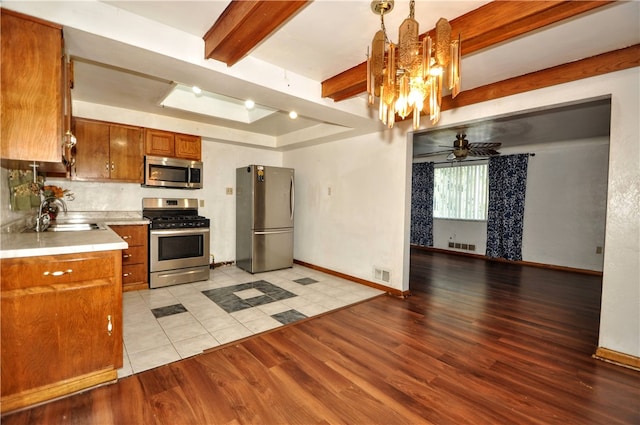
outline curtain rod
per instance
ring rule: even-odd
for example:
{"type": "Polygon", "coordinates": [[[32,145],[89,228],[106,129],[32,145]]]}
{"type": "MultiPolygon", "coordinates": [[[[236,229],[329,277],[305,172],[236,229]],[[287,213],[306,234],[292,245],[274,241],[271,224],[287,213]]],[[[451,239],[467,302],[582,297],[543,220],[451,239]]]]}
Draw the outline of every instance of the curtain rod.
{"type": "MultiPolygon", "coordinates": [[[[459,164],[471,162],[484,161],[488,161],[490,157],[484,157],[486,158],[472,159],[468,159],[460,161],[440,161],[436,162],[432,161],[423,161],[426,162],[433,162],[434,165],[441,164],[459,164]]],[[[533,153],[525,153],[530,156],[534,156],[537,154],[533,153]]],[[[508,155],[503,155],[506,156],[508,155]]]]}

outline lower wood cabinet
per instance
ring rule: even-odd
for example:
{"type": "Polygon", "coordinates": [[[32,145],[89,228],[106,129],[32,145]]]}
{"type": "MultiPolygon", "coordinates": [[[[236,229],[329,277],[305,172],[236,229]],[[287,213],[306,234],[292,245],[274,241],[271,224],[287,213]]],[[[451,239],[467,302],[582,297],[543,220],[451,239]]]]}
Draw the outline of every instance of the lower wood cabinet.
{"type": "Polygon", "coordinates": [[[125,241],[129,244],[128,248],[122,251],[122,291],[128,291],[144,289],[148,289],[148,234],[147,225],[110,225],[109,227],[114,231],[125,241]]]}
{"type": "Polygon", "coordinates": [[[52,399],[117,379],[117,369],[122,368],[122,301],[121,276],[122,254],[120,250],[85,253],[4,259],[0,260],[1,306],[1,409],[3,413],[52,399]]]}

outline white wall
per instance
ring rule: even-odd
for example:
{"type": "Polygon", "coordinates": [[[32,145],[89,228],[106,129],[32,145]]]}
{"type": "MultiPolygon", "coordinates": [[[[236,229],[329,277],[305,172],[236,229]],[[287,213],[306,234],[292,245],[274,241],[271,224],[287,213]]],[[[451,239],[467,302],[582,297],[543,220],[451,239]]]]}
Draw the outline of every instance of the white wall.
{"type": "MultiPolygon", "coordinates": [[[[526,152],[513,148],[500,150],[504,154],[533,152],[537,155],[529,157],[523,236],[523,260],[533,262],[596,271],[603,271],[603,254],[595,252],[597,247],[604,247],[606,210],[608,155],[608,138],[593,139],[527,146],[526,152]]],[[[475,251],[453,250],[484,255],[486,251],[486,221],[434,220],[434,248],[449,249],[448,241],[477,245],[475,251]]]]}
{"type": "Polygon", "coordinates": [[[604,247],[606,210],[608,158],[609,145],[607,138],[576,143],[569,143],[532,147],[536,155],[529,158],[523,241],[523,260],[528,261],[598,271],[603,269],[603,253],[597,253],[597,247],[604,247]]]}
{"type": "Polygon", "coordinates": [[[381,268],[390,272],[390,281],[384,285],[399,289],[403,288],[405,265],[405,228],[408,212],[405,206],[407,182],[405,173],[409,160],[405,131],[397,128],[390,132],[381,133],[285,152],[283,161],[285,166],[296,168],[296,213],[294,255],[296,259],[367,280],[383,284],[374,278],[373,268],[381,268]]]}

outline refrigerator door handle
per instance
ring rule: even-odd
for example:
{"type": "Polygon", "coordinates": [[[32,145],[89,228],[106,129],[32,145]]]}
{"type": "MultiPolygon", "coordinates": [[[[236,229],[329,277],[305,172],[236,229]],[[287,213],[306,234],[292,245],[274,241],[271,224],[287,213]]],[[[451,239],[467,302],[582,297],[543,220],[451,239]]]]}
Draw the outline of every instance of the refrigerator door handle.
{"type": "Polygon", "coordinates": [[[288,230],[284,230],[264,231],[254,231],[253,233],[256,235],[266,235],[275,234],[290,233],[294,230],[290,229],[286,229],[288,230]]]}
{"type": "Polygon", "coordinates": [[[292,221],[294,217],[295,203],[295,193],[294,180],[293,176],[291,176],[291,180],[290,187],[291,187],[290,194],[290,218],[292,221]]]}

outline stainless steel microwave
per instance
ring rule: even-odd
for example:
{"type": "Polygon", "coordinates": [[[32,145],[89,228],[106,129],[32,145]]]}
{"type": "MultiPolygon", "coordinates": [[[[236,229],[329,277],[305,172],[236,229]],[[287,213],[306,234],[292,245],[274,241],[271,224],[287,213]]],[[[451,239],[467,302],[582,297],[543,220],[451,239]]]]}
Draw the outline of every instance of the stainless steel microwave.
{"type": "Polygon", "coordinates": [[[203,186],[203,163],[199,161],[195,161],[183,159],[149,156],[145,156],[144,173],[144,182],[142,186],[187,189],[201,189],[203,186]]]}

